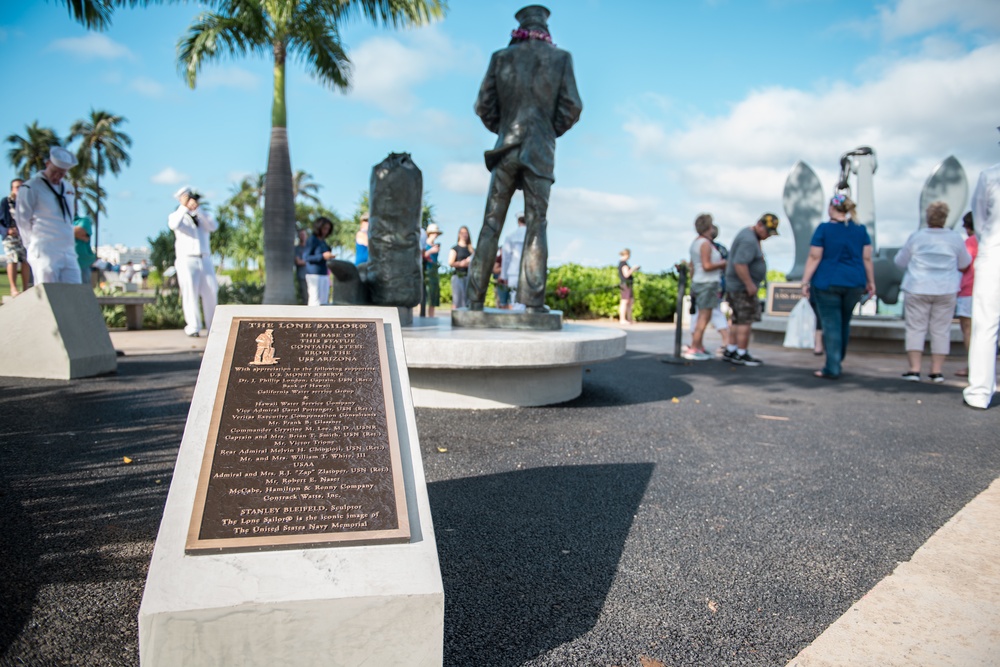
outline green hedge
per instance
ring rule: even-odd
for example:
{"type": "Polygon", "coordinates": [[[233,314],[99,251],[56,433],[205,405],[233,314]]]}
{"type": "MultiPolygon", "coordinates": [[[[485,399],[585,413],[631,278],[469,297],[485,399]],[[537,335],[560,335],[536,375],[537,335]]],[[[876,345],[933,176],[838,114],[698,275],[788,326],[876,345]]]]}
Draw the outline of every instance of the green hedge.
{"type": "MultiPolygon", "coordinates": [[[[157,288],[154,303],[146,305],[143,310],[143,329],[177,329],[185,326],[180,296],[178,289],[157,288]]],[[[261,304],[263,300],[263,283],[254,282],[235,282],[231,285],[219,286],[218,301],[219,305],[232,304],[261,304]]],[[[110,328],[124,328],[126,324],[125,306],[101,306],[106,324],[110,328]]],[[[122,293],[105,288],[95,290],[96,295],[113,295],[122,293]]]]}
{"type": "MultiPolygon", "coordinates": [[[[563,311],[566,317],[574,319],[617,318],[619,301],[617,270],[615,266],[597,268],[569,264],[549,269],[546,302],[550,308],[563,311]]],[[[634,278],[635,303],[633,313],[636,321],[672,321],[676,307],[677,293],[677,275],[672,272],[653,274],[637,272],[634,278]]],[[[176,289],[159,288],[156,292],[156,301],[144,308],[143,327],[149,329],[168,329],[183,328],[184,322],[179,295],[176,289]]],[[[219,288],[219,304],[261,304],[263,299],[263,284],[254,276],[241,276],[242,280],[219,288]]],[[[125,311],[123,306],[103,306],[106,324],[113,329],[125,327],[125,311]]],[[[450,305],[452,301],[450,274],[440,273],[441,304],[450,305]]],[[[491,281],[486,297],[486,304],[493,307],[496,303],[494,286],[491,281]]],[[[111,290],[95,290],[99,294],[111,294],[111,290]]]]}
{"type": "MultiPolygon", "coordinates": [[[[546,304],[551,308],[563,311],[565,317],[575,319],[617,318],[620,297],[617,266],[595,268],[572,264],[567,264],[549,269],[547,284],[546,304]]],[[[677,293],[677,276],[672,272],[653,274],[637,272],[634,278],[633,290],[635,297],[633,312],[636,321],[672,321],[676,307],[677,293]]],[[[441,304],[451,304],[450,275],[440,274],[441,304]]],[[[486,305],[495,305],[494,288],[492,281],[486,299],[486,305]]]]}

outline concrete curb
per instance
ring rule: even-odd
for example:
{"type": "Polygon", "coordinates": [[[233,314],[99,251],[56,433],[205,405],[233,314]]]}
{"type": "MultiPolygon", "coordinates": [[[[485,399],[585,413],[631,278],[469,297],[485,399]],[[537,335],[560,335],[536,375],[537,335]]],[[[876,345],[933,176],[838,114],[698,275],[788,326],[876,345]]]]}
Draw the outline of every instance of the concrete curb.
{"type": "Polygon", "coordinates": [[[1000,664],[1000,480],[996,480],[989,488],[974,499],[919,548],[909,562],[902,563],[789,663],[788,667],[878,666],[963,667],[988,667],[1000,664]]]}

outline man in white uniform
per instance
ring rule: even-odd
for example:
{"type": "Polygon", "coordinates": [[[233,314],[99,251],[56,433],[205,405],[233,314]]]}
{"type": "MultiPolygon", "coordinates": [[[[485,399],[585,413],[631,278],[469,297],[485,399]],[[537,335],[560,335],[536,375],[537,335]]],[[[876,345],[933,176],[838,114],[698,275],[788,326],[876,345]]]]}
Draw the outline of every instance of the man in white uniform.
{"type": "Polygon", "coordinates": [[[998,335],[1000,324],[1000,162],[982,171],[973,195],[971,206],[979,240],[978,252],[975,262],[975,280],[973,288],[972,325],[968,361],[969,365],[968,386],[963,392],[965,404],[975,408],[987,409],[996,390],[996,363],[998,335]]]}
{"type": "Polygon", "coordinates": [[[182,307],[186,325],[184,330],[188,336],[197,337],[202,327],[201,311],[203,310],[205,328],[210,330],[217,302],[218,284],[211,258],[210,233],[217,229],[217,223],[211,215],[199,207],[199,196],[186,186],[173,195],[181,204],[168,218],[168,226],[175,233],[176,274],[182,301],[182,307]]]}
{"type": "MultiPolygon", "coordinates": [[[[511,295],[512,302],[514,301],[513,297],[517,292],[521,267],[521,262],[527,229],[524,213],[519,213],[517,218],[518,226],[505,240],[502,248],[501,263],[501,273],[500,278],[505,281],[511,295]]],[[[513,302],[512,310],[525,310],[524,304],[513,302]]]]}
{"type": "Polygon", "coordinates": [[[35,283],[81,283],[81,274],[76,252],[73,226],[75,191],[71,183],[64,180],[68,170],[77,165],[77,159],[71,152],[61,147],[51,147],[45,169],[21,185],[17,199],[17,218],[18,228],[27,252],[27,260],[33,272],[35,283]]]}

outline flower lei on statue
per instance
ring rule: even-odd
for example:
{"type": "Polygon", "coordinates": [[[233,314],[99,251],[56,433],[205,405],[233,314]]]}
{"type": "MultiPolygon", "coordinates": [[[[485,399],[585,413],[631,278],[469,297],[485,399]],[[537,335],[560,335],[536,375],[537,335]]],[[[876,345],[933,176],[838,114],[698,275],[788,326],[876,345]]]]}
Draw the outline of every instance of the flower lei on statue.
{"type": "Polygon", "coordinates": [[[553,44],[551,36],[549,33],[543,31],[522,29],[516,29],[511,32],[512,41],[517,42],[521,42],[531,40],[539,40],[547,43],[551,45],[553,44]]]}

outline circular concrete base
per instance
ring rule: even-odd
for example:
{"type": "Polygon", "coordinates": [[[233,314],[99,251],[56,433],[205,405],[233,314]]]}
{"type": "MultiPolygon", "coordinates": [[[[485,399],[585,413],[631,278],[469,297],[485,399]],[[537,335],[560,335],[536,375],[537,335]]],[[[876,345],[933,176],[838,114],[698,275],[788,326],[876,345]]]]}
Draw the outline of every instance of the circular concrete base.
{"type": "Polygon", "coordinates": [[[417,318],[412,327],[403,327],[402,334],[414,405],[420,407],[479,409],[546,405],[568,401],[580,395],[584,365],[613,359],[624,355],[626,348],[626,333],[617,329],[568,323],[560,331],[534,331],[452,328],[448,318],[417,318]]]}

